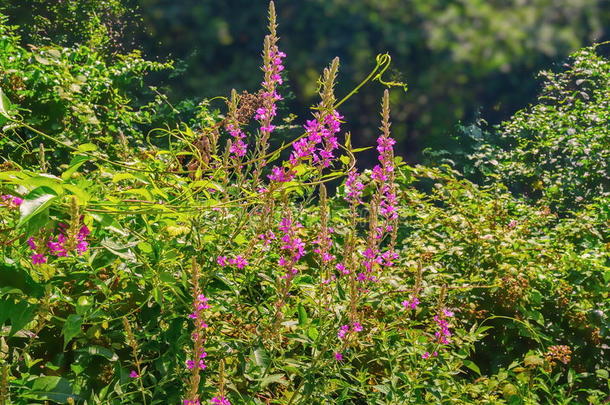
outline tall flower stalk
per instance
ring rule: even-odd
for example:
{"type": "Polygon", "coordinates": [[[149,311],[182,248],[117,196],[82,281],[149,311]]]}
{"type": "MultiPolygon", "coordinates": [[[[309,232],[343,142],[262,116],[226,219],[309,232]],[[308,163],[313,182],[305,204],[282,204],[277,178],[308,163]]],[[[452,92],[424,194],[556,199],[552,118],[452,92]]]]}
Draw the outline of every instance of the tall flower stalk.
{"type": "Polygon", "coordinates": [[[273,124],[273,119],[277,114],[277,109],[276,102],[283,98],[277,91],[278,86],[284,83],[281,73],[284,69],[283,60],[286,56],[285,52],[280,51],[277,44],[279,39],[277,35],[277,28],[275,7],[273,0],[269,4],[268,26],[269,34],[265,36],[263,51],[263,65],[264,79],[261,84],[262,88],[261,96],[262,102],[262,106],[257,109],[254,117],[259,123],[259,138],[257,144],[259,160],[256,168],[253,174],[254,182],[257,183],[262,169],[266,164],[265,156],[268,149],[270,135],[277,128],[273,124]]]}
{"type": "Polygon", "coordinates": [[[320,93],[321,101],[315,109],[312,120],[308,120],[304,126],[305,136],[295,142],[288,163],[288,167],[273,167],[271,175],[268,176],[271,181],[280,182],[291,181],[295,176],[295,168],[302,162],[309,162],[317,168],[320,173],[325,168],[329,167],[334,157],[334,152],[339,146],[337,135],[340,131],[342,117],[334,108],[335,103],[334,88],[339,66],[339,58],[334,58],[329,67],[324,69],[322,77],[322,85],[320,93]]]}
{"type": "Polygon", "coordinates": [[[199,267],[193,258],[192,267],[192,277],[191,281],[192,285],[193,307],[193,311],[188,317],[192,320],[194,327],[191,337],[193,345],[193,350],[190,358],[186,362],[186,366],[190,373],[187,395],[183,402],[183,405],[200,405],[198,390],[200,381],[200,372],[208,367],[204,362],[207,355],[204,349],[205,338],[204,331],[208,327],[204,317],[204,311],[210,308],[207,297],[202,294],[200,286],[200,278],[199,267]]]}

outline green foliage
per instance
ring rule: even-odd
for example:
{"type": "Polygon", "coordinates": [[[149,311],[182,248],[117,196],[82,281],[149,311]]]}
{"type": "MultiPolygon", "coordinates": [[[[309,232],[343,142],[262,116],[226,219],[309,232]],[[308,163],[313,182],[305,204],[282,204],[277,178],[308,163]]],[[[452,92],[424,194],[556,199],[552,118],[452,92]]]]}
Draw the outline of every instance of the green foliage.
{"type": "MultiPolygon", "coordinates": [[[[500,141],[478,140],[474,160],[487,183],[479,186],[451,167],[407,166],[400,157],[379,160],[395,168],[380,179],[379,168],[352,175],[357,153],[346,134],[329,168],[307,155],[294,163],[282,159],[286,148],[295,147],[294,125],[275,119],[277,135],[289,139],[285,145],[265,144],[260,121],[252,118],[265,96],[236,92],[216,110],[209,99],[199,105],[183,104],[191,111],[197,110],[197,123],[175,123],[178,113],[157,106],[166,99],[144,91],[144,75],[171,66],[144,61],[138,54],[112,56],[88,46],[46,46],[27,50],[3,19],[0,28],[0,121],[0,403],[163,404],[225,396],[234,404],[602,404],[609,394],[610,283],[610,199],[607,193],[608,61],[589,48],[577,53],[569,70],[549,77],[539,104],[518,113],[500,128],[500,141]],[[237,124],[250,145],[246,155],[237,157],[231,151],[235,128],[237,124]],[[288,182],[267,179],[273,167],[295,172],[288,182]],[[397,220],[387,215],[387,192],[396,192],[397,220]],[[559,188],[524,198],[537,181],[559,188]],[[203,358],[200,345],[205,349],[205,371],[184,367],[203,358]],[[362,183],[362,202],[354,202],[354,180],[362,183]],[[328,194],[324,185],[338,183],[349,172],[351,177],[328,194]],[[297,260],[294,251],[302,241],[305,252],[297,260]],[[152,125],[166,126],[147,134],[152,125]],[[324,260],[323,248],[334,258],[324,260]]],[[[325,71],[317,115],[336,109],[332,68],[325,71]]],[[[380,149],[389,143],[389,107],[383,103],[380,149]]],[[[463,8],[463,13],[489,13],[489,5],[463,8]]],[[[365,1],[341,7],[374,7],[365,1]]],[[[394,1],[375,5],[393,11],[394,1]]]]}
{"type": "MultiPolygon", "coordinates": [[[[4,155],[10,159],[30,164],[46,151],[49,163],[54,164],[59,152],[55,148],[58,141],[71,145],[89,143],[100,146],[111,156],[117,156],[128,142],[142,143],[145,132],[167,112],[168,108],[163,106],[164,98],[147,89],[144,84],[145,76],[150,72],[171,68],[171,64],[163,64],[144,60],[137,52],[125,55],[115,55],[110,62],[97,52],[85,46],[66,48],[52,45],[28,50],[21,46],[14,28],[0,24],[0,86],[3,91],[4,104],[9,104],[13,114],[22,115],[25,122],[45,134],[22,128],[8,126],[7,131],[12,136],[0,138],[0,147],[4,155]]],[[[1,17],[0,22],[4,22],[7,18],[1,17]]]]}
{"type": "Polygon", "coordinates": [[[544,72],[545,83],[536,105],[520,111],[511,119],[498,128],[497,132],[478,139],[475,145],[475,151],[470,157],[484,176],[500,180],[518,194],[524,194],[562,211],[594,202],[599,197],[608,197],[610,190],[610,61],[597,54],[597,47],[583,49],[575,53],[566,69],[558,73],[544,72]]]}
{"type": "MultiPolygon", "coordinates": [[[[533,74],[563,60],[570,52],[596,41],[607,39],[610,19],[606,0],[339,0],[285,1],[279,10],[283,41],[290,60],[287,67],[296,98],[290,111],[304,116],[316,93],[316,73],[334,56],[339,55],[348,69],[344,70],[338,93],[346,92],[370,71],[372,59],[380,52],[390,52],[395,62],[392,76],[409,78],[410,92],[405,95],[393,94],[396,115],[401,117],[394,130],[402,154],[413,160],[424,147],[448,148],[448,135],[457,121],[470,122],[480,113],[490,122],[499,122],[530,101],[538,90],[533,74]]],[[[165,60],[168,55],[177,60],[178,69],[155,85],[171,85],[173,99],[212,97],[229,92],[232,87],[250,91],[257,88],[260,81],[257,74],[260,39],[264,34],[264,25],[255,23],[265,17],[260,2],[195,0],[173,2],[157,0],[130,0],[121,6],[118,1],[76,0],[56,2],[53,8],[44,0],[7,1],[6,13],[29,32],[43,34],[25,36],[29,44],[47,43],[48,39],[69,46],[74,42],[89,45],[87,26],[107,37],[117,38],[116,33],[127,32],[120,42],[129,49],[142,49],[146,58],[165,60]],[[96,17],[103,26],[94,25],[96,17]]],[[[363,89],[363,96],[345,106],[344,112],[351,117],[351,129],[359,147],[374,143],[375,134],[367,112],[375,109],[379,93],[376,89],[363,89]]]]}

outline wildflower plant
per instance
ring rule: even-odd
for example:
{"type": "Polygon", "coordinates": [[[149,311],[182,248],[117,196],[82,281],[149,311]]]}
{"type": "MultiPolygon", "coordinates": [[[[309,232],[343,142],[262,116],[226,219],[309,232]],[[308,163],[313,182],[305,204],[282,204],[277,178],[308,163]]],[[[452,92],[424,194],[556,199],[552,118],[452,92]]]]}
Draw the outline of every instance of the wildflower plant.
{"type": "MultiPolygon", "coordinates": [[[[602,398],[604,371],[610,365],[606,355],[607,265],[607,210],[597,204],[563,219],[545,207],[533,206],[510,195],[502,185],[476,186],[449,167],[408,166],[395,154],[389,89],[383,91],[375,167],[367,171],[358,168],[358,149],[353,149],[339,108],[367,83],[382,80],[391,58],[381,54],[371,74],[345,97],[335,94],[340,62],[336,58],[321,72],[319,97],[311,116],[297,118],[301,132],[282,145],[275,135],[292,133],[278,116],[287,57],[281,50],[274,4],[269,5],[269,33],[264,40],[261,91],[230,93],[224,110],[212,111],[209,102],[200,104],[200,122],[153,131],[148,142],[124,146],[124,161],[102,143],[68,142],[44,132],[20,116],[19,99],[0,94],[0,117],[8,131],[57,144],[52,159],[69,156],[63,165],[49,166],[44,146],[33,164],[0,163],[0,401],[22,404],[37,402],[140,404],[387,403],[513,403],[521,397],[535,404],[568,399],[602,398]],[[572,363],[588,372],[574,371],[572,363]]],[[[59,58],[55,52],[33,50],[38,57],[59,58]]],[[[0,42],[13,44],[2,27],[0,42]]]]}

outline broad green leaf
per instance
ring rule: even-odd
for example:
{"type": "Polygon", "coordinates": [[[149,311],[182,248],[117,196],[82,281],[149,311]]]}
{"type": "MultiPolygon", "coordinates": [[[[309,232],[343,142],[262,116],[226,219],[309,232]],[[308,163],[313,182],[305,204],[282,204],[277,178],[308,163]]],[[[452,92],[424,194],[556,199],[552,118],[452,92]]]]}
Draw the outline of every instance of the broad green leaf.
{"type": "Polygon", "coordinates": [[[39,400],[50,401],[63,404],[68,402],[69,399],[77,400],[80,398],[73,393],[73,389],[68,380],[57,376],[45,376],[36,378],[33,382],[31,389],[22,396],[25,398],[30,398],[39,400]]]}
{"type": "Polygon", "coordinates": [[[270,360],[266,352],[263,348],[259,346],[254,350],[253,355],[253,359],[256,365],[264,369],[265,369],[269,366],[270,362],[270,360]]]}
{"type": "Polygon", "coordinates": [[[298,318],[299,326],[303,327],[305,325],[308,323],[308,317],[307,313],[305,309],[301,303],[299,303],[298,306],[298,318]]]}
{"type": "Polygon", "coordinates": [[[80,315],[72,314],[67,318],[63,328],[62,333],[64,337],[64,343],[63,347],[65,351],[67,345],[73,338],[77,336],[81,333],[81,328],[83,319],[80,315]]]}
{"type": "Polygon", "coordinates": [[[37,306],[30,304],[23,300],[16,302],[9,298],[7,298],[0,302],[0,325],[4,324],[6,320],[10,320],[11,324],[11,328],[9,332],[9,336],[12,336],[19,331],[34,319],[36,312],[37,306]]]}
{"type": "Polygon", "coordinates": [[[266,377],[261,380],[261,388],[264,388],[263,389],[272,383],[278,383],[282,385],[286,385],[289,383],[288,382],[283,374],[273,374],[266,377]]]}
{"type": "Polygon", "coordinates": [[[86,144],[82,144],[77,147],[78,151],[83,152],[88,152],[95,151],[99,148],[94,144],[90,143],[84,143],[86,144]]]}
{"type": "Polygon", "coordinates": [[[43,186],[35,189],[28,194],[19,208],[21,215],[17,226],[22,226],[28,222],[31,218],[45,210],[57,199],[57,196],[52,189],[43,186]]]}
{"type": "Polygon", "coordinates": [[[480,368],[473,362],[469,360],[466,360],[463,362],[464,366],[478,374],[480,377],[481,373],[480,368]]]}
{"type": "Polygon", "coordinates": [[[10,119],[9,111],[11,104],[8,98],[5,94],[1,87],[0,89],[0,115],[6,118],[6,119],[10,119]]]}
{"type": "Polygon", "coordinates": [[[94,345],[76,351],[83,353],[86,353],[93,356],[99,356],[103,357],[112,362],[117,361],[119,358],[117,354],[111,350],[107,348],[100,346],[94,345]]]}
{"type": "Polygon", "coordinates": [[[61,178],[64,180],[68,180],[72,175],[74,173],[86,162],[91,159],[89,156],[80,155],[73,157],[71,161],[67,170],[62,173],[61,178]]]}

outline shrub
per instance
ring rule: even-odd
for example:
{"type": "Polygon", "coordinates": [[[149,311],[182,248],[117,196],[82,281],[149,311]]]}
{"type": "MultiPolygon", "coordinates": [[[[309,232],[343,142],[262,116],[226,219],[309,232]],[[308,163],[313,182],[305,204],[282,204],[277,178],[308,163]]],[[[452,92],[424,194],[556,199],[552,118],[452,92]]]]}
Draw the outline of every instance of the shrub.
{"type": "MultiPolygon", "coordinates": [[[[343,117],[337,109],[356,92],[338,100],[334,92],[340,64],[337,58],[322,72],[319,89],[320,100],[303,126],[304,133],[279,146],[274,135],[296,129],[276,116],[282,99],[284,53],[279,49],[274,8],[271,2],[269,32],[264,41],[262,89],[254,93],[233,91],[222,111],[211,110],[211,100],[200,107],[201,129],[186,125],[157,131],[158,143],[126,143],[119,155],[102,142],[90,143],[88,132],[66,131],[55,147],[53,167],[44,165],[46,151],[36,163],[11,161],[20,154],[6,155],[0,174],[0,359],[0,401],[74,403],[170,403],[197,404],[330,403],[471,404],[600,403],[607,394],[608,293],[607,204],[588,204],[572,216],[561,217],[513,197],[503,185],[477,186],[450,168],[409,167],[394,155],[388,90],[383,95],[377,148],[378,165],[359,173],[349,134],[342,134],[343,117]]],[[[15,89],[0,104],[6,134],[34,133],[52,142],[56,138],[36,128],[37,111],[26,117],[15,89]]],[[[368,80],[382,81],[389,57],[382,54],[368,80]]],[[[95,132],[98,127],[77,121],[81,130],[95,132]]]]}

